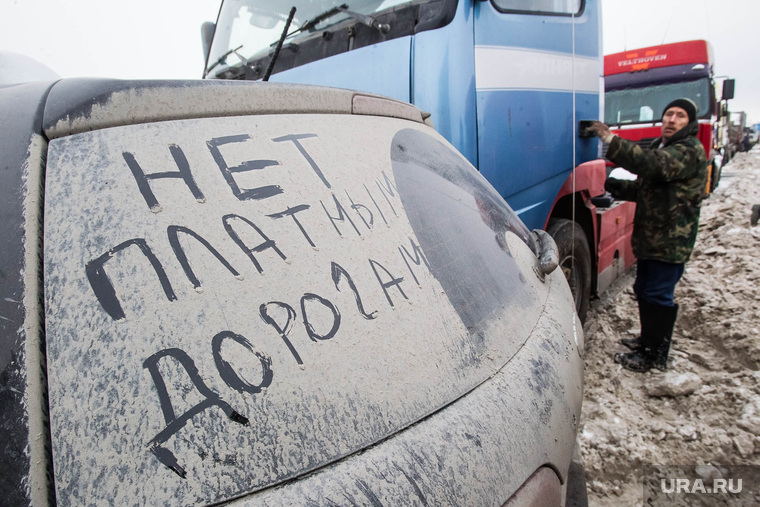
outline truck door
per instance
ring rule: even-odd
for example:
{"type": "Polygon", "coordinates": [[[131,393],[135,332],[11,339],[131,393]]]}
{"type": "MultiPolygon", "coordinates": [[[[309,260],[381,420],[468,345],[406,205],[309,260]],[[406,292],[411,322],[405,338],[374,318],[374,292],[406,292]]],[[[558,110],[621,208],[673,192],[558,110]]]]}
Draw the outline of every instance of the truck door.
{"type": "Polygon", "coordinates": [[[597,157],[597,139],[579,139],[575,130],[579,119],[598,119],[601,67],[599,5],[597,0],[534,1],[524,0],[491,0],[474,3],[474,40],[479,168],[483,174],[505,198],[530,228],[544,227],[558,191],[574,166],[597,157]]]}

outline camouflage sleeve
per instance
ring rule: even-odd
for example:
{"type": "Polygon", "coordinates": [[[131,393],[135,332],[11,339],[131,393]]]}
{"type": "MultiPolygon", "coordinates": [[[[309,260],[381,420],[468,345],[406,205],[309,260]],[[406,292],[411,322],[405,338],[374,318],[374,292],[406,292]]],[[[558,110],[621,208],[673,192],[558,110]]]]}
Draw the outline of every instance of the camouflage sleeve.
{"type": "Polygon", "coordinates": [[[682,142],[678,142],[661,149],[650,149],[642,148],[636,144],[616,136],[612,139],[606,156],[609,160],[635,174],[655,180],[661,180],[668,181],[686,179],[694,177],[700,165],[700,160],[706,159],[702,145],[696,138],[682,142]]]}

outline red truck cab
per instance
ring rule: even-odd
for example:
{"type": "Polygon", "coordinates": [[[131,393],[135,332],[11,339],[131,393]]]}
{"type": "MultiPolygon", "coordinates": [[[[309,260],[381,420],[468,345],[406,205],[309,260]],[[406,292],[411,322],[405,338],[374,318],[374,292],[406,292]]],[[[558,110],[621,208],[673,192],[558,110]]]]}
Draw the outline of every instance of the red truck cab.
{"type": "Polygon", "coordinates": [[[708,157],[709,177],[706,191],[710,192],[717,186],[720,175],[720,164],[715,163],[716,156],[720,154],[720,145],[715,141],[724,117],[719,114],[716,100],[713,52],[710,43],[704,40],[694,40],[637,49],[606,55],[604,60],[605,92],[605,121],[616,135],[646,146],[661,135],[661,118],[664,107],[673,100],[680,97],[688,97],[698,106],[699,138],[708,157]]]}

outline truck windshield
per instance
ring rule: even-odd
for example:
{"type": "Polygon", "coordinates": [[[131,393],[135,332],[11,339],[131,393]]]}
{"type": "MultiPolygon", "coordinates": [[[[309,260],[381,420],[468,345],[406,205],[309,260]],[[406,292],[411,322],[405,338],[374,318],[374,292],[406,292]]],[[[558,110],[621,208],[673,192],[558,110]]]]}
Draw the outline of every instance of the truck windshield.
{"type": "Polygon", "coordinates": [[[294,42],[302,35],[325,29],[346,20],[351,17],[349,13],[337,11],[338,7],[345,5],[347,9],[355,13],[370,16],[403,4],[412,4],[415,0],[233,0],[224,0],[220,12],[206,67],[207,72],[214,66],[237,66],[249,60],[265,56],[280,38],[291,8],[296,7],[294,18],[288,30],[289,36],[284,42],[294,42]],[[333,14],[324,18],[304,31],[296,31],[301,27],[332,10],[337,10],[333,14]]]}
{"type": "Polygon", "coordinates": [[[694,101],[698,107],[698,116],[702,117],[710,113],[710,82],[708,78],[693,81],[651,86],[643,88],[631,88],[619,90],[612,90],[605,93],[605,123],[612,125],[656,122],[660,121],[665,106],[674,99],[681,97],[687,97],[694,101]]]}

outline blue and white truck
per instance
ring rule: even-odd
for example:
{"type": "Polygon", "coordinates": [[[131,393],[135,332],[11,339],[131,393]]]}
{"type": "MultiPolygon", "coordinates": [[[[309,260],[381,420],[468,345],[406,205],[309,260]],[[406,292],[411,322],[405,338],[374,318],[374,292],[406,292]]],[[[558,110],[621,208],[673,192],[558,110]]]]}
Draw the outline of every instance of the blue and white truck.
{"type": "Polygon", "coordinates": [[[578,314],[584,319],[591,294],[605,289],[617,276],[634,262],[629,243],[634,207],[591,200],[604,194],[605,165],[599,158],[599,141],[578,134],[579,121],[598,119],[603,95],[600,0],[369,0],[275,1],[223,0],[216,24],[208,23],[202,28],[206,57],[205,79],[240,79],[326,85],[377,93],[411,103],[429,113],[434,127],[464,155],[496,189],[529,227],[547,229],[558,243],[562,267],[574,292],[578,314]]]}

